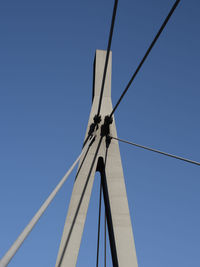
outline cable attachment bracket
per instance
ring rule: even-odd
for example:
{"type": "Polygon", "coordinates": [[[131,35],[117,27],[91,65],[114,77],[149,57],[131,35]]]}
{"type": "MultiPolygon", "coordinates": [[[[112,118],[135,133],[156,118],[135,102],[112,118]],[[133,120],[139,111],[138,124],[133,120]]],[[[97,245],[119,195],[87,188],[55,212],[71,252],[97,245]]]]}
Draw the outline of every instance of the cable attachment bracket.
{"type": "Polygon", "coordinates": [[[101,127],[101,136],[104,137],[105,135],[106,139],[106,147],[108,148],[110,144],[112,138],[110,136],[110,123],[111,125],[113,121],[112,117],[111,117],[107,115],[107,117],[106,115],[104,119],[104,123],[101,127]]]}
{"type": "Polygon", "coordinates": [[[96,129],[98,129],[98,125],[101,121],[101,116],[99,115],[95,115],[93,119],[94,122],[90,125],[90,130],[89,128],[88,136],[91,136],[94,132],[96,127],[96,129]]]}
{"type": "Polygon", "coordinates": [[[101,116],[99,115],[95,115],[93,119],[95,124],[98,125],[101,121],[101,116]]]}

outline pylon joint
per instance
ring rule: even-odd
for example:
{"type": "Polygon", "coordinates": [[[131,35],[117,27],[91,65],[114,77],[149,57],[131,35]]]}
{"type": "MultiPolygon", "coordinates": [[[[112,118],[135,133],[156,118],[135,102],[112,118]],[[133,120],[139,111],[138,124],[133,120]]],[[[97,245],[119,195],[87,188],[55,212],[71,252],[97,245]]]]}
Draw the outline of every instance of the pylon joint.
{"type": "Polygon", "coordinates": [[[107,115],[106,117],[105,115],[104,122],[104,123],[101,127],[101,135],[102,137],[107,136],[110,134],[110,124],[112,124],[113,120],[114,119],[110,118],[111,117],[107,115]]]}

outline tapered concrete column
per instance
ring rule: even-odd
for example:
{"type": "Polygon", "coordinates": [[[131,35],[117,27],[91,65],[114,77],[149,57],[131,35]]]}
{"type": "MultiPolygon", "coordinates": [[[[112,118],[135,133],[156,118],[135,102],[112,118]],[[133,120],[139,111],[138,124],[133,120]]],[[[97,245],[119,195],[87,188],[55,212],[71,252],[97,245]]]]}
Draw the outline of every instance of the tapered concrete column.
{"type": "MultiPolygon", "coordinates": [[[[101,138],[101,126],[104,122],[104,117],[112,112],[111,91],[111,52],[110,55],[107,71],[100,115],[102,119],[98,129],[95,133],[96,137],[86,156],[80,160],[79,168],[75,182],[70,203],[59,250],[56,265],[56,267],[74,267],[76,264],[86,217],[92,189],[93,183],[98,161],[100,157],[105,160],[106,148],[105,137],[101,138]]],[[[107,152],[107,158],[105,168],[108,195],[109,197],[110,209],[112,220],[112,226],[114,234],[114,240],[116,248],[117,259],[120,267],[138,267],[137,262],[131,222],[128,205],[121,160],[118,141],[112,140],[107,152]]],[[[94,68],[94,76],[93,99],[91,111],[86,133],[86,138],[87,138],[90,127],[97,112],[106,54],[107,51],[97,50],[96,53],[94,68]]],[[[112,135],[117,137],[115,122],[114,120],[110,127],[111,136],[112,135]]]]}

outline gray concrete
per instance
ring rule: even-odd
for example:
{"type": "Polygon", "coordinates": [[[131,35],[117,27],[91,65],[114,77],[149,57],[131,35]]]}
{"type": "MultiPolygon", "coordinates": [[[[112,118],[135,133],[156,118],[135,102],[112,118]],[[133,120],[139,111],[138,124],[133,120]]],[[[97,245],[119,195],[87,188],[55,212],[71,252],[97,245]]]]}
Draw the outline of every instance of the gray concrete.
{"type": "MultiPolygon", "coordinates": [[[[106,149],[105,142],[105,137],[102,141],[92,169],[90,169],[100,138],[100,126],[96,133],[96,138],[87,155],[80,171],[75,181],[67,216],[61,241],[56,263],[56,267],[74,267],[76,264],[86,217],[92,189],[97,162],[98,158],[101,157],[105,158],[105,153],[106,149]],[[87,177],[90,172],[90,178],[87,177]]],[[[114,232],[119,266],[130,267],[137,267],[137,261],[130,217],[126,192],[118,142],[117,140],[112,140],[108,150],[108,154],[106,166],[107,183],[111,209],[114,232]]],[[[93,121],[94,114],[96,115],[98,106],[105,59],[106,55],[106,51],[96,50],[96,59],[94,95],[90,116],[86,133],[86,137],[89,130],[89,127],[93,121]]],[[[106,78],[101,110],[100,114],[102,118],[101,124],[103,123],[105,115],[109,115],[112,110],[111,93],[111,53],[110,55],[106,78]]],[[[115,121],[110,126],[111,135],[117,137],[115,121]]],[[[83,159],[83,156],[79,165],[80,166],[83,159]]]]}

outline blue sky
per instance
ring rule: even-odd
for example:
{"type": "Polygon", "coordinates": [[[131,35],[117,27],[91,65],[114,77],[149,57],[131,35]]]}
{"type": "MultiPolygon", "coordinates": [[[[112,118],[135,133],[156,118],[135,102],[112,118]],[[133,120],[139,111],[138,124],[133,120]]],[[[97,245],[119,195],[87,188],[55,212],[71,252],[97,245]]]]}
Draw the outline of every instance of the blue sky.
{"type": "MultiPolygon", "coordinates": [[[[112,11],[114,1],[69,1],[36,0],[32,1],[1,1],[0,6],[0,147],[0,255],[1,258],[79,154],[81,149],[91,105],[92,90],[93,60],[96,49],[106,49],[112,11]]],[[[200,54],[199,50],[200,44],[199,31],[200,19],[199,14],[200,2],[195,0],[181,2],[122,103],[116,112],[115,117],[119,137],[195,160],[200,162],[199,147],[200,126],[199,121],[200,108],[199,71],[200,54]]],[[[200,196],[200,171],[199,167],[125,145],[120,146],[139,267],[200,267],[199,251],[200,247],[200,214],[199,210],[200,196]]],[[[174,2],[170,0],[124,0],[119,2],[112,47],[113,56],[112,83],[112,100],[116,102],[161,24],[174,2]]],[[[17,254],[9,266],[14,267],[54,267],[72,189],[75,174],[75,170],[17,254]]],[[[97,213],[99,180],[98,175],[95,181],[77,266],[95,266],[97,226],[97,213]]],[[[110,257],[107,266],[111,266],[110,257]]]]}

